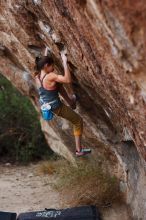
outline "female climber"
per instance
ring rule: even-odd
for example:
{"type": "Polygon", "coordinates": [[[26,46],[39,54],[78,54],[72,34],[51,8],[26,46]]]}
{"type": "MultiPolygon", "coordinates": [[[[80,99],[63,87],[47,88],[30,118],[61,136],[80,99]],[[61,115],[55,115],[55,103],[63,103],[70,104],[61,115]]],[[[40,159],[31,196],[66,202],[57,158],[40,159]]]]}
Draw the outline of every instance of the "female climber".
{"type": "Polygon", "coordinates": [[[83,128],[83,121],[81,117],[74,111],[73,110],[76,106],[76,102],[75,95],[72,96],[72,98],[68,95],[66,91],[61,84],[65,83],[67,84],[71,83],[71,75],[68,66],[67,61],[67,57],[62,51],[61,56],[63,63],[64,71],[64,75],[58,75],[55,71],[54,66],[54,62],[52,57],[46,55],[36,59],[35,64],[36,62],[35,68],[36,72],[34,74],[36,83],[38,90],[39,96],[43,103],[51,103],[51,109],[53,112],[55,114],[70,121],[73,125],[73,129],[75,138],[76,148],[76,153],[75,151],[76,156],[82,156],[86,154],[91,152],[91,149],[83,147],[81,144],[81,139],[83,128]],[[59,94],[67,101],[70,106],[70,107],[66,105],[60,100],[59,95],[59,94]]]}

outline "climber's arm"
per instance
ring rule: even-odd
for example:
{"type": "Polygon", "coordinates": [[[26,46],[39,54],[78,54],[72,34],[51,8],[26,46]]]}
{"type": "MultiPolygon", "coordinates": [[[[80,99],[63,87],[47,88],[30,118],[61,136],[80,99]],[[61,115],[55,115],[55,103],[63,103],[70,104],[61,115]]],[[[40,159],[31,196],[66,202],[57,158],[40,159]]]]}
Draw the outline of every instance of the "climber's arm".
{"type": "Polygon", "coordinates": [[[53,72],[51,73],[52,79],[53,81],[61,83],[69,83],[67,84],[71,83],[71,75],[69,69],[67,65],[67,61],[66,63],[64,62],[63,66],[64,64],[64,75],[60,75],[56,74],[53,72]]]}
{"type": "Polygon", "coordinates": [[[60,75],[54,74],[54,81],[61,83],[71,83],[71,81],[70,76],[69,78],[67,74],[63,76],[64,75],[60,75]]]}
{"type": "Polygon", "coordinates": [[[61,54],[61,55],[63,63],[64,71],[64,75],[60,75],[54,74],[54,79],[56,82],[63,83],[71,83],[71,76],[68,66],[67,61],[67,57],[64,53],[63,51],[61,54]]]}
{"type": "Polygon", "coordinates": [[[71,81],[71,74],[68,66],[67,59],[67,54],[66,56],[64,52],[62,52],[61,55],[63,63],[64,71],[64,76],[68,79],[68,83],[71,83],[72,79],[71,81]]]}
{"type": "Polygon", "coordinates": [[[56,82],[63,83],[69,83],[67,84],[71,83],[71,76],[68,66],[67,62],[67,58],[66,55],[62,54],[62,57],[64,69],[64,75],[59,75],[53,72],[50,74],[48,75],[51,75],[51,80],[56,82]]]}

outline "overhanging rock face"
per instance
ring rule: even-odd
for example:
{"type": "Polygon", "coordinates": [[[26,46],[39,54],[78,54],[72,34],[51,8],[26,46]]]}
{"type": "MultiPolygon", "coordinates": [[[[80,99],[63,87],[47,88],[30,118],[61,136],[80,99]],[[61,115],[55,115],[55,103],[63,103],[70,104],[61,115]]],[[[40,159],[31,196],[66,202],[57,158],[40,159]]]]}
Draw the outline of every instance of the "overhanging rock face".
{"type": "MultiPolygon", "coordinates": [[[[84,129],[83,142],[95,150],[95,154],[106,154],[108,159],[115,158],[116,162],[116,166],[123,170],[121,182],[122,186],[125,186],[127,202],[130,203],[133,210],[133,215],[143,219],[146,218],[145,208],[146,198],[145,174],[146,168],[146,75],[145,71],[146,67],[146,49],[145,45],[146,23],[146,6],[144,0],[137,1],[127,0],[119,1],[75,0],[71,1],[67,0],[36,0],[32,1],[14,0],[9,0],[0,2],[0,72],[6,77],[24,94],[29,96],[38,112],[37,96],[34,82],[31,76],[34,64],[34,59],[44,48],[46,44],[49,47],[54,57],[57,71],[62,73],[62,67],[59,52],[59,43],[64,44],[68,50],[68,57],[70,69],[73,77],[73,87],[79,98],[77,111],[82,115],[84,122],[84,129]]],[[[41,119],[41,125],[49,144],[52,149],[70,160],[74,161],[72,154],[74,147],[74,142],[71,129],[66,121],[56,118],[52,122],[48,124],[41,119]]]]}

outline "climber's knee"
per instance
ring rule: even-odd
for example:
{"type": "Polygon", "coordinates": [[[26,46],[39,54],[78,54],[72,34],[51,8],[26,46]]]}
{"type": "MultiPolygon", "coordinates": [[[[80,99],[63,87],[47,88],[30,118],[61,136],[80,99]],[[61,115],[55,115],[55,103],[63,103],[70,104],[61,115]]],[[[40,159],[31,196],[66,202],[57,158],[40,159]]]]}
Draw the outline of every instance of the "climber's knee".
{"type": "Polygon", "coordinates": [[[74,125],[74,134],[75,136],[79,136],[82,135],[83,129],[83,120],[78,114],[78,118],[75,124],[74,125]]]}

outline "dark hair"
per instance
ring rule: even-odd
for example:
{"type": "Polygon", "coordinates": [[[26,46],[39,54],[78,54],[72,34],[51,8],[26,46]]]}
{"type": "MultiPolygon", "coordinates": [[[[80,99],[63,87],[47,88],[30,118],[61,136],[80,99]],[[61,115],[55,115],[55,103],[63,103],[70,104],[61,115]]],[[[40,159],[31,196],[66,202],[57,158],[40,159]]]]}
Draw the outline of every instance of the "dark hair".
{"type": "Polygon", "coordinates": [[[40,72],[43,68],[45,65],[46,64],[50,65],[54,63],[54,61],[52,57],[48,56],[45,56],[41,57],[36,57],[35,62],[36,66],[36,70],[40,72]]]}
{"type": "Polygon", "coordinates": [[[46,64],[50,65],[54,63],[54,61],[52,57],[48,56],[43,56],[41,57],[36,57],[35,62],[35,68],[34,66],[35,72],[34,71],[33,75],[35,78],[43,68],[45,65],[46,64]]]}

